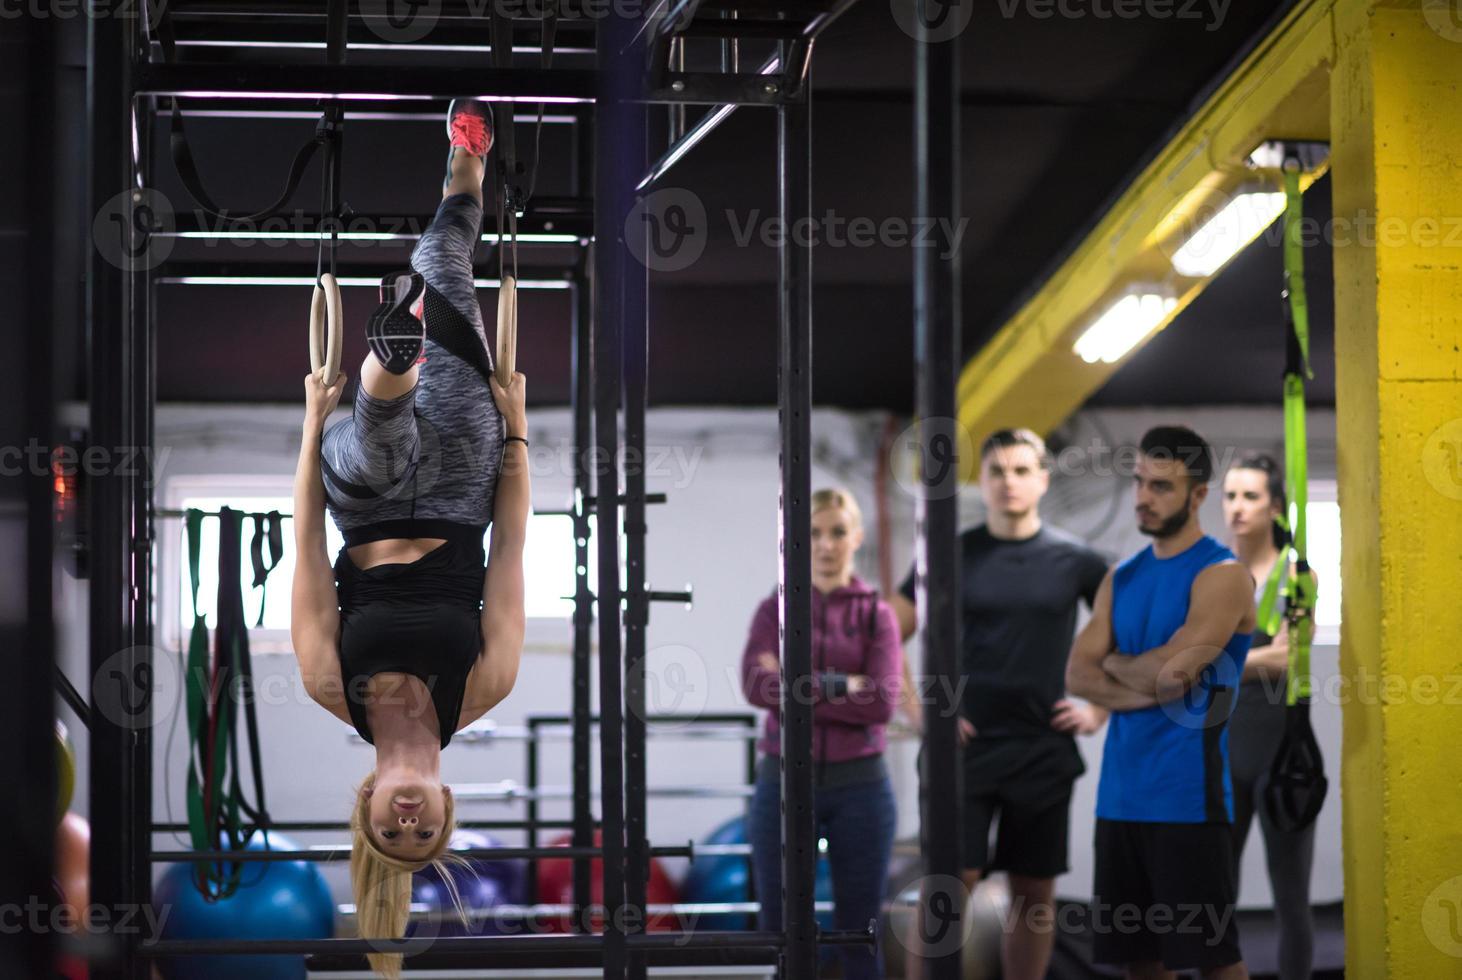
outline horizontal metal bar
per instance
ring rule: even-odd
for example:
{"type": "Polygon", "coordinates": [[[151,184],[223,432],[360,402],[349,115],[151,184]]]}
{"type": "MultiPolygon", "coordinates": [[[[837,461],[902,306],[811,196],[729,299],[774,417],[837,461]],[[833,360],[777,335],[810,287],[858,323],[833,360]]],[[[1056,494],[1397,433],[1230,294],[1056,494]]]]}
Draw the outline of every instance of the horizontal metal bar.
{"type": "MultiPolygon", "coordinates": [[[[759,717],[754,714],[735,712],[709,712],[698,714],[652,714],[647,716],[646,721],[648,725],[693,726],[703,724],[744,724],[750,727],[756,725],[759,717]]],[[[568,715],[556,714],[529,715],[524,724],[530,727],[573,725],[576,719],[568,715]]],[[[589,720],[590,725],[596,725],[601,721],[598,715],[590,715],[589,720]]]]}
{"type": "MultiPolygon", "coordinates": [[[[458,830],[520,830],[534,828],[541,829],[568,829],[575,826],[571,818],[530,820],[518,819],[491,820],[459,819],[455,822],[458,830]]],[[[268,830],[283,833],[310,832],[339,832],[349,830],[351,825],[345,821],[271,821],[268,830]]],[[[153,833],[178,833],[190,830],[189,824],[176,822],[169,823],[157,822],[152,825],[153,833]]],[[[264,828],[251,827],[251,831],[264,828]]]]}
{"type": "Polygon", "coordinates": [[[693,593],[689,591],[647,591],[646,596],[649,601],[656,602],[669,602],[688,604],[693,604],[693,593]]]}
{"type": "MultiPolygon", "coordinates": [[[[153,851],[151,857],[152,862],[185,862],[202,861],[218,863],[258,863],[299,861],[321,862],[350,857],[350,846],[323,846],[305,850],[235,851],[153,851]]],[[[505,847],[454,849],[452,853],[464,858],[479,860],[515,860],[557,858],[572,859],[576,858],[599,859],[604,855],[601,847],[505,847]]],[[[652,856],[677,858],[694,856],[692,844],[648,848],[652,856]]]]}
{"type": "MultiPolygon", "coordinates": [[[[457,801],[468,800],[483,802],[505,802],[529,799],[574,799],[573,791],[571,786],[550,786],[531,789],[515,784],[467,784],[453,784],[453,796],[457,801]]],[[[751,798],[755,788],[748,785],[728,785],[651,787],[646,790],[648,797],[705,799],[714,798],[751,798]]],[[[600,794],[596,792],[590,795],[596,799],[600,794]]]]}
{"type": "MultiPolygon", "coordinates": [[[[171,0],[172,16],[177,21],[204,20],[225,18],[288,19],[325,22],[325,5],[303,5],[291,0],[171,0]]],[[[608,8],[601,0],[559,0],[549,6],[558,14],[558,30],[589,31],[606,15],[608,8]]],[[[430,5],[433,15],[438,20],[488,23],[484,13],[488,6],[479,0],[441,0],[430,5]]],[[[501,8],[518,24],[540,24],[541,18],[529,14],[544,9],[544,5],[524,3],[518,7],[524,16],[514,16],[514,7],[511,3],[501,8]]],[[[363,19],[359,4],[354,4],[348,19],[355,21],[363,19]]]]}
{"type": "MultiPolygon", "coordinates": [[[[314,242],[331,238],[332,231],[340,241],[369,242],[416,241],[431,227],[432,215],[411,215],[349,214],[338,224],[332,220],[323,226],[320,215],[297,212],[288,212],[246,222],[210,217],[199,209],[182,207],[173,212],[164,229],[152,232],[155,238],[208,241],[291,241],[314,242]]],[[[592,237],[591,216],[562,212],[543,212],[530,205],[529,213],[519,220],[517,242],[529,247],[543,245],[562,247],[585,244],[592,237]]],[[[483,230],[480,241],[490,244],[511,240],[511,236],[499,236],[496,232],[483,230]]]]}
{"type": "MultiPolygon", "coordinates": [[[[709,111],[676,140],[650,168],[636,186],[636,191],[641,191],[660,178],[731,115],[735,112],[737,106],[733,104],[717,106],[709,111]]],[[[779,56],[773,55],[757,69],[756,75],[773,76],[779,71],[781,62],[779,56]]],[[[737,23],[737,21],[726,21],[726,23],[737,23]]]]}
{"type": "Polygon", "coordinates": [[[388,69],[362,65],[228,65],[190,64],[139,64],[135,66],[135,93],[140,96],[184,96],[194,98],[243,98],[263,100],[282,98],[320,98],[390,102],[469,97],[494,100],[557,103],[591,103],[595,96],[595,72],[584,69],[529,69],[505,71],[477,67],[395,66],[388,69]]]}
{"type": "MultiPolygon", "coordinates": [[[[434,975],[456,977],[477,975],[510,978],[538,975],[531,971],[552,970],[554,976],[564,976],[566,971],[592,979],[603,975],[603,952],[598,950],[565,951],[548,964],[536,956],[494,949],[490,969],[474,963],[464,963],[461,955],[440,956],[431,950],[411,956],[405,963],[406,977],[424,971],[438,971],[434,975]]],[[[658,969],[679,968],[679,975],[697,980],[708,980],[719,972],[730,971],[739,978],[750,972],[766,980],[773,980],[780,951],[770,947],[747,948],[653,949],[639,953],[648,966],[658,969]]],[[[348,976],[376,980],[378,975],[370,971],[365,956],[315,955],[306,958],[306,967],[310,977],[340,972],[348,976]]]]}
{"type": "Polygon", "coordinates": [[[745,19],[705,19],[697,18],[675,31],[676,36],[733,39],[789,39],[803,35],[807,24],[800,20],[745,19]]]}
{"type": "MultiPolygon", "coordinates": [[[[271,100],[267,108],[259,108],[258,103],[228,98],[220,98],[208,101],[208,108],[187,107],[185,115],[188,120],[198,118],[307,120],[318,121],[322,111],[310,100],[285,99],[271,100]]],[[[415,101],[409,104],[414,111],[396,111],[401,104],[393,101],[384,102],[378,106],[363,100],[355,103],[358,108],[345,112],[345,121],[404,122],[426,122],[440,124],[445,115],[447,102],[442,102],[440,111],[431,108],[436,100],[415,101]]],[[[579,123],[579,119],[561,106],[558,111],[544,114],[544,125],[563,125],[579,123]]],[[[172,109],[159,101],[153,110],[158,115],[168,114],[172,109]]]]}
{"type": "MultiPolygon", "coordinates": [[[[533,905],[504,904],[466,910],[466,920],[471,923],[493,920],[517,920],[527,918],[569,916],[575,913],[575,906],[568,903],[545,903],[533,905]]],[[[676,915],[693,916],[727,914],[754,914],[760,910],[760,903],[755,901],[740,902],[668,903],[648,903],[644,909],[648,915],[676,915]]],[[[454,910],[412,902],[408,910],[411,921],[440,922],[463,921],[454,910]]],[[[343,916],[356,915],[356,905],[343,903],[337,906],[337,912],[343,916]]],[[[830,900],[814,903],[817,912],[833,912],[836,904],[830,900]]],[[[885,908],[895,904],[886,898],[881,904],[885,908]]],[[[593,909],[596,913],[602,910],[600,906],[593,909]]]]}
{"type": "MultiPolygon", "coordinates": [[[[276,286],[313,285],[315,278],[315,257],[302,255],[298,261],[244,262],[168,261],[157,269],[153,280],[159,284],[180,285],[239,285],[276,286]]],[[[342,286],[378,287],[383,276],[401,268],[403,255],[393,258],[382,249],[381,261],[368,264],[353,260],[338,261],[336,274],[342,286]]],[[[520,290],[533,288],[567,290],[572,288],[572,273],[555,268],[522,266],[518,283],[520,290]]],[[[477,277],[476,283],[479,288],[497,288],[496,263],[491,263],[493,275],[477,277]]],[[[485,262],[481,264],[484,270],[490,265],[485,262]]]]}
{"type": "MultiPolygon", "coordinates": [[[[326,46],[325,42],[296,40],[273,41],[262,38],[262,31],[258,26],[252,25],[247,29],[241,29],[230,32],[240,38],[236,40],[218,40],[207,38],[175,41],[178,48],[232,48],[246,51],[253,50],[279,51],[284,50],[324,50],[326,46]]],[[[411,52],[490,54],[492,49],[489,43],[473,44],[455,40],[451,43],[441,42],[391,43],[363,40],[350,42],[348,51],[387,51],[392,53],[411,52]]],[[[591,47],[555,47],[555,56],[587,56],[595,53],[591,47]]],[[[541,54],[541,47],[529,45],[516,45],[512,50],[519,55],[541,54]]],[[[315,33],[314,29],[301,33],[315,33]]]]}
{"type": "MultiPolygon", "coordinates": [[[[466,729],[454,735],[454,742],[483,743],[495,741],[516,741],[563,742],[572,741],[572,731],[562,730],[536,734],[525,728],[511,726],[494,729],[466,729]]],[[[688,727],[650,731],[649,736],[675,739],[743,741],[760,737],[758,729],[749,726],[745,727],[688,727]]]]}
{"type": "MultiPolygon", "coordinates": [[[[246,276],[163,276],[155,278],[154,282],[161,285],[207,286],[260,286],[283,287],[312,287],[315,283],[315,276],[311,274],[280,277],[246,276]]],[[[541,280],[525,278],[517,281],[517,288],[524,290],[559,290],[566,291],[572,289],[572,284],[557,280],[541,280]]],[[[341,287],[375,288],[379,287],[379,277],[341,277],[336,280],[341,287]]],[[[495,289],[500,287],[500,280],[493,278],[478,278],[473,281],[476,288],[495,289]]]]}
{"type": "MultiPolygon", "coordinates": [[[[546,964],[561,952],[602,950],[605,937],[601,934],[562,935],[435,937],[394,939],[365,939],[355,938],[300,940],[187,939],[141,942],[135,952],[149,958],[208,955],[279,955],[401,953],[408,955],[430,948],[434,953],[473,956],[504,951],[542,956],[546,964]]],[[[698,930],[693,932],[633,933],[622,938],[631,949],[778,948],[786,942],[781,932],[731,932],[698,930]]],[[[818,935],[820,945],[868,945],[877,941],[872,929],[864,931],[831,931],[818,935]]]]}
{"type": "MultiPolygon", "coordinates": [[[[645,495],[645,504],[662,504],[668,502],[668,496],[663,493],[650,493],[645,495]]],[[[586,507],[591,509],[595,507],[597,503],[597,497],[593,495],[587,495],[584,499],[586,507]]],[[[622,504],[628,499],[625,495],[617,495],[618,502],[622,504]]]]}
{"type": "Polygon", "coordinates": [[[701,72],[666,72],[662,86],[653,89],[647,93],[646,100],[653,103],[730,105],[743,106],[777,106],[787,102],[782,83],[778,77],[743,74],[735,75],[701,72]]]}

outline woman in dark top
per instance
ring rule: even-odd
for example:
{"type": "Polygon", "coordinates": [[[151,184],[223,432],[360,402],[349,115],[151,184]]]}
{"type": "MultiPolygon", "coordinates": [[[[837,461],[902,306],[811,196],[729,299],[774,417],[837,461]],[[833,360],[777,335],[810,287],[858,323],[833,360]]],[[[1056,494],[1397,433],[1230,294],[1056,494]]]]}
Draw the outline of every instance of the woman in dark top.
{"type": "MultiPolygon", "coordinates": [[[[307,410],[295,487],[296,572],[293,587],[292,636],[305,688],[315,700],[375,746],[376,766],[357,789],[352,812],[352,880],[361,937],[395,938],[404,935],[413,871],[443,861],[454,826],[453,795],[440,779],[440,753],[456,732],[504,699],[516,680],[524,632],[523,546],[529,507],[524,377],[517,373],[505,389],[492,377],[491,357],[473,282],[472,259],[480,234],[485,157],[492,143],[491,115],[486,104],[461,99],[448,110],[449,159],[442,204],[411,257],[411,268],[383,280],[380,306],[366,328],[369,347],[350,417],[324,429],[346,382],[342,373],[329,386],[313,374],[305,379],[307,410]],[[323,512],[327,505],[346,542],[333,565],[326,551],[323,512]],[[484,554],[483,538],[492,523],[491,553],[484,554]]],[[[399,974],[401,956],[372,954],[372,967],[389,977],[399,974]]]]}
{"type": "MultiPolygon", "coordinates": [[[[1290,833],[1277,826],[1265,803],[1265,790],[1271,765],[1284,733],[1289,646],[1283,620],[1273,637],[1256,628],[1243,670],[1236,703],[1228,727],[1230,764],[1234,801],[1233,848],[1236,876],[1254,817],[1258,815],[1279,931],[1279,977],[1283,980],[1304,980],[1311,975],[1313,952],[1313,918],[1309,901],[1315,825],[1290,833]]],[[[1280,466],[1268,455],[1257,454],[1245,457],[1227,471],[1224,482],[1223,507],[1235,555],[1247,566],[1255,581],[1255,606],[1257,610],[1273,566],[1287,555],[1287,537],[1274,521],[1287,508],[1280,466]]]]}

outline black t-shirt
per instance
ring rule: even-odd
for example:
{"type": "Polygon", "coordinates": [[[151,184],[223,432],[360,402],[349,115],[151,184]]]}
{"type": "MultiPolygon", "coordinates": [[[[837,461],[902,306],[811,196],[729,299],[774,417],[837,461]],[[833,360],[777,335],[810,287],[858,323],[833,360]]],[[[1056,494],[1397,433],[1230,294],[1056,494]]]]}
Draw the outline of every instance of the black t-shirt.
{"type": "MultiPolygon", "coordinates": [[[[996,539],[983,524],[960,535],[961,552],[963,712],[982,737],[1021,736],[1051,734],[1051,706],[1065,695],[1065,673],[1074,634],[1078,599],[1091,605],[1108,566],[1104,558],[1071,535],[1045,525],[1033,536],[1020,540],[996,539]]],[[[912,569],[899,590],[914,602],[914,573],[912,569]]]]}

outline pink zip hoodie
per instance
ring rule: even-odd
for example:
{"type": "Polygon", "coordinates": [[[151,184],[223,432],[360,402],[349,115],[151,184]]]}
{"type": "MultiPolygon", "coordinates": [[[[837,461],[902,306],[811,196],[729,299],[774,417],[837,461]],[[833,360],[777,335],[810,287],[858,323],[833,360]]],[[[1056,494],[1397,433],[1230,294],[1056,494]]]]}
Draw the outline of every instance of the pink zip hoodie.
{"type": "MultiPolygon", "coordinates": [[[[841,762],[880,754],[886,749],[886,725],[894,715],[902,685],[902,650],[895,614],[876,592],[855,576],[849,584],[825,595],[815,587],[812,591],[812,684],[800,696],[812,698],[814,728],[813,751],[816,762],[841,762]],[[824,671],[866,675],[873,681],[872,689],[829,700],[824,696],[817,681],[824,671]]],[[[779,716],[782,699],[780,673],[758,663],[761,654],[779,655],[778,600],[774,592],[756,610],[742,658],[741,673],[743,692],[750,703],[769,711],[759,749],[772,756],[780,755],[779,716]]]]}

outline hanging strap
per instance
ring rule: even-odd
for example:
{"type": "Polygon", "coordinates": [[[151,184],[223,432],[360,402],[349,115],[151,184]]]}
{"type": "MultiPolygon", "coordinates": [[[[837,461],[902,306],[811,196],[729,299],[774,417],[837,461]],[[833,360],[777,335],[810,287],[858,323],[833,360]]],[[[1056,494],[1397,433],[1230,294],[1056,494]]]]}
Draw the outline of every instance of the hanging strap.
{"type": "Polygon", "coordinates": [[[1303,252],[1299,235],[1302,201],[1299,185],[1299,160],[1291,158],[1285,161],[1285,186],[1286,200],[1284,245],[1285,279],[1286,364],[1284,382],[1286,481],[1291,518],[1283,524],[1289,532],[1288,546],[1278,561],[1287,565],[1291,553],[1295,567],[1285,612],[1289,654],[1284,732],[1271,762],[1264,794],[1266,808],[1277,827],[1292,834],[1310,825],[1322,809],[1328,786],[1320,748],[1309,719],[1311,696],[1310,659],[1316,591],[1307,560],[1306,516],[1307,502],[1307,462],[1304,393],[1304,381],[1308,374],[1308,320],[1304,284],[1303,252]]]}
{"type": "Polygon", "coordinates": [[[1311,698],[1310,657],[1316,596],[1307,557],[1307,439],[1305,419],[1304,379],[1312,376],[1308,362],[1309,340],[1308,312],[1304,278],[1303,246],[1301,238],[1302,200],[1298,160],[1287,162],[1285,170],[1286,205],[1284,247],[1286,314],[1286,365],[1284,381],[1285,471],[1291,519],[1289,523],[1295,570],[1286,607],[1290,656],[1286,699],[1289,705],[1311,698]]]}
{"type": "Polygon", "coordinates": [[[267,828],[271,824],[266,808],[248,632],[244,614],[241,569],[241,551],[242,513],[223,506],[220,511],[220,558],[218,631],[223,640],[221,647],[229,658],[228,669],[230,677],[238,680],[228,688],[242,706],[248,740],[255,805],[246,804],[240,782],[241,770],[237,762],[237,732],[231,728],[230,750],[233,754],[232,778],[228,802],[227,830],[234,847],[243,848],[248,837],[240,831],[239,812],[241,808],[261,827],[267,828]]]}
{"type": "MultiPolygon", "coordinates": [[[[218,205],[204,186],[192,154],[184,123],[182,100],[174,96],[171,100],[170,123],[170,149],[177,172],[185,188],[203,210],[212,216],[231,221],[256,221],[277,213],[294,196],[313,157],[320,148],[329,146],[343,116],[326,114],[321,120],[313,137],[298,150],[291,164],[284,187],[278,199],[262,210],[249,214],[233,214],[218,205]]],[[[157,33],[165,64],[177,63],[175,34],[171,19],[173,4],[163,1],[150,4],[151,14],[157,25],[157,33]]],[[[344,17],[336,12],[337,7],[343,8],[342,0],[330,0],[330,35],[327,39],[327,52],[333,58],[338,54],[343,62],[344,44],[344,17]],[[337,16],[342,23],[336,25],[337,16]]]]}
{"type": "Polygon", "coordinates": [[[187,805],[190,840],[194,850],[210,848],[203,802],[204,794],[202,789],[209,771],[203,734],[207,724],[207,710],[208,640],[206,623],[198,608],[200,538],[202,513],[197,508],[189,508],[185,517],[192,605],[194,618],[190,635],[186,671],[186,704],[190,746],[187,785],[187,805]]]}
{"type": "Polygon", "coordinates": [[[283,555],[282,532],[282,518],[279,511],[273,510],[267,514],[253,513],[254,532],[251,542],[251,557],[254,575],[252,586],[261,590],[259,613],[255,628],[263,626],[267,595],[267,577],[281,561],[283,555]],[[271,560],[266,566],[263,556],[263,546],[266,535],[265,524],[267,520],[267,538],[271,560]]]}

